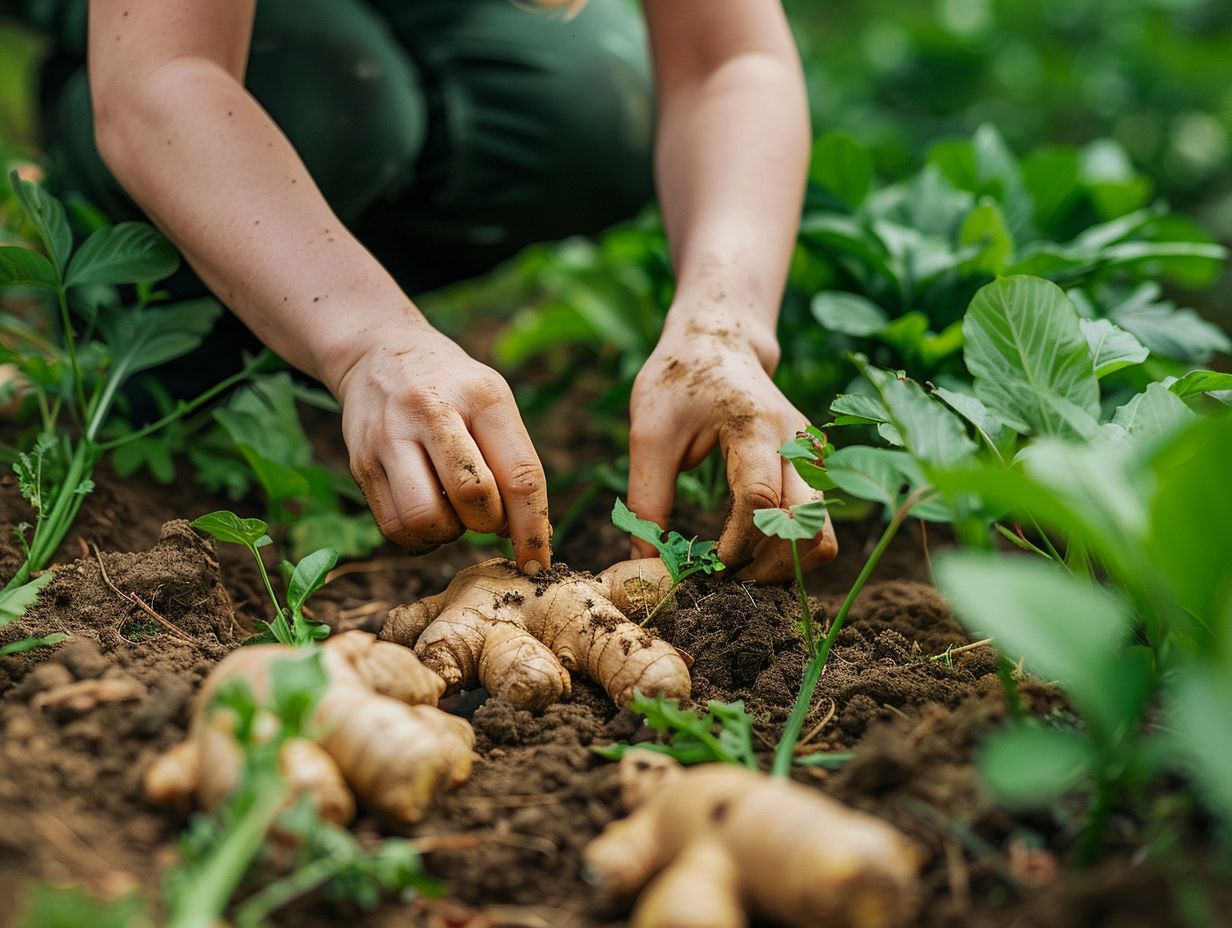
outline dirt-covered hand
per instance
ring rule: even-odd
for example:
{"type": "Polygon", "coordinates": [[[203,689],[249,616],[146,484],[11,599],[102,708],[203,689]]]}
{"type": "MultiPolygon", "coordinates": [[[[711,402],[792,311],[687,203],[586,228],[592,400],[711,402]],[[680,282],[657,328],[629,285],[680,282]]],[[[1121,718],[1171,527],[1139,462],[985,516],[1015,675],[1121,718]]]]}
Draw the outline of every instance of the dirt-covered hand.
{"type": "Polygon", "coordinates": [[[755,918],[798,928],[888,928],[910,924],[920,902],[918,872],[924,860],[922,851],[885,821],[844,806],[815,789],[729,765],[711,764],[685,769],[669,757],[642,749],[628,752],[621,761],[622,799],[633,815],[612,823],[583,853],[588,877],[612,896],[627,898],[641,891],[630,921],[632,928],[677,928],[681,925],[744,928],[755,918]]]}
{"type": "MultiPolygon", "coordinates": [[[[307,795],[324,819],[342,825],[350,821],[355,811],[354,792],[373,806],[407,823],[419,820],[436,793],[465,781],[470,773],[474,735],[467,722],[435,708],[445,683],[421,664],[409,650],[356,630],[328,639],[322,647],[329,682],[316,707],[310,728],[314,739],[292,738],[281,747],[280,766],[290,783],[292,796],[307,795]]],[[[233,734],[236,720],[232,711],[213,706],[214,696],[225,682],[241,679],[247,682],[260,706],[268,702],[272,683],[271,668],[276,662],[303,657],[303,650],[281,645],[259,645],[237,649],[214,669],[198,697],[188,738],[156,760],[144,775],[144,790],[148,801],[164,805],[197,805],[212,811],[237,784],[243,769],[243,753],[233,734]]],[[[267,713],[258,717],[256,732],[275,720],[267,713]]]]}
{"type": "Polygon", "coordinates": [[[571,693],[570,673],[580,670],[602,686],[618,705],[626,706],[637,692],[683,698],[690,694],[690,678],[687,666],[677,650],[626,619],[617,604],[630,608],[640,607],[638,576],[645,576],[646,586],[657,591],[666,576],[660,562],[622,562],[597,577],[569,571],[563,564],[531,578],[519,572],[512,562],[496,558],[459,572],[444,592],[392,610],[380,636],[413,648],[425,665],[446,680],[448,693],[480,686],[521,708],[539,709],[571,693]]]}
{"type": "Polygon", "coordinates": [[[509,534],[518,565],[531,572],[550,565],[550,530],[545,475],[507,384],[498,373],[471,358],[454,343],[425,324],[409,324],[397,330],[383,332],[349,362],[333,388],[343,407],[343,430],[352,468],[383,533],[392,541],[420,553],[460,537],[464,529],[509,534]]]}
{"type": "MultiPolygon", "coordinates": [[[[718,543],[718,557],[742,579],[782,583],[794,574],[789,543],[763,536],[752,523],[755,509],[788,507],[820,498],[778,454],[778,449],[809,422],[780,392],[767,372],[778,352],[756,347],[733,327],[692,325],[676,334],[666,333],[635,381],[631,401],[629,508],[639,516],[666,527],[673,507],[677,474],[698,465],[717,444],[725,457],[733,504],[718,543]]],[[[820,536],[800,550],[804,567],[810,569],[832,560],[838,551],[829,518],[820,536]]],[[[634,551],[644,557],[653,553],[644,542],[634,541],[634,551]]]]}

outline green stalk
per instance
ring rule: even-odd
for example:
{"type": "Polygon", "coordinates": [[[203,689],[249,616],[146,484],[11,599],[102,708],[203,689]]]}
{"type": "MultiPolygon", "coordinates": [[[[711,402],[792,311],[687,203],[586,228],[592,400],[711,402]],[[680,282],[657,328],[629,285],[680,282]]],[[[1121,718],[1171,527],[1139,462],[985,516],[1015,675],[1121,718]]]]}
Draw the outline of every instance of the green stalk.
{"type": "Polygon", "coordinates": [[[221,843],[186,883],[192,890],[173,899],[166,928],[216,928],[232,895],[263,846],[266,836],[282,808],[289,788],[276,770],[259,782],[253,802],[227,831],[221,843]]]}
{"type": "Polygon", "coordinates": [[[851,608],[910,511],[932,491],[926,487],[913,492],[897,510],[851,588],[818,650],[807,666],[794,707],[777,746],[771,771],[772,776],[785,777],[790,774],[794,750],[811,703],[814,691],[823,671],[832,647],[843,627],[851,608]]]}
{"type": "Polygon", "coordinates": [[[268,885],[250,897],[236,909],[233,921],[240,928],[263,925],[270,915],[296,899],[322,886],[339,873],[346,865],[345,861],[323,858],[310,863],[287,876],[268,885]]]}
{"type": "Polygon", "coordinates": [[[797,591],[800,600],[802,621],[806,642],[807,651],[810,657],[816,657],[817,653],[814,625],[806,591],[801,561],[799,554],[797,539],[792,538],[790,542],[796,579],[797,591]]]}
{"type": "Polygon", "coordinates": [[[255,558],[265,587],[275,610],[275,618],[274,622],[275,636],[278,640],[285,643],[291,641],[291,632],[286,620],[285,615],[273,588],[258,547],[253,544],[246,545],[255,558]],[[285,637],[279,637],[278,631],[282,632],[285,637]]]}
{"type": "Polygon", "coordinates": [[[77,413],[79,420],[84,419],[87,408],[84,391],[84,385],[76,352],[75,341],[67,300],[67,292],[64,286],[60,285],[54,289],[58,300],[65,344],[71,367],[78,406],[77,413]]]}
{"type": "Polygon", "coordinates": [[[81,505],[81,495],[77,491],[83,480],[88,478],[96,461],[91,444],[83,441],[79,444],[70,461],[69,468],[57,492],[50,509],[37,527],[31,542],[28,556],[16,573],[5,586],[4,591],[26,583],[33,571],[44,569],[49,563],[73,524],[73,520],[81,505]]]}

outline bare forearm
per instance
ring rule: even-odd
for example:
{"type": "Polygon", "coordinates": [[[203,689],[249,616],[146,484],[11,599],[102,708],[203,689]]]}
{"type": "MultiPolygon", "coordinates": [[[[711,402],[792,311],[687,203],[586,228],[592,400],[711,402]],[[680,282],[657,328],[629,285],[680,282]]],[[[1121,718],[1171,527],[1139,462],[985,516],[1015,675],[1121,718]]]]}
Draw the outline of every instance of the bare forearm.
{"type": "Polygon", "coordinates": [[[325,381],[332,389],[345,370],[351,346],[364,331],[388,325],[426,325],[395,281],[336,218],[284,135],[234,77],[212,62],[185,56],[162,65],[137,89],[128,89],[99,104],[99,147],[121,183],[181,250],[202,279],[266,343],[295,366],[325,381]]]}
{"type": "Polygon", "coordinates": [[[724,57],[712,66],[686,62],[674,81],[663,87],[656,159],[658,185],[681,297],[668,320],[669,329],[687,321],[702,303],[713,313],[729,313],[772,337],[782,291],[798,225],[807,165],[810,135],[807,106],[799,64],[784,22],[766,23],[763,17],[751,46],[724,57]]]}

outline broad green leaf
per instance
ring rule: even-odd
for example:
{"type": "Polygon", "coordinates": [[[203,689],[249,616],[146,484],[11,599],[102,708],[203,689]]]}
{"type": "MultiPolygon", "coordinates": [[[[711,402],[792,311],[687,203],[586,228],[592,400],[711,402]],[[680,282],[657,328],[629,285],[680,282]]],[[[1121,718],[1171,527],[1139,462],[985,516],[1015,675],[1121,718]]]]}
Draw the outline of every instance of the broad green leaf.
{"type": "Polygon", "coordinates": [[[959,234],[959,245],[979,248],[978,254],[968,262],[972,268],[996,274],[1009,261],[1013,261],[1014,241],[1001,210],[991,198],[982,198],[964,221],[959,234]]]}
{"type": "Polygon", "coordinates": [[[560,345],[588,344],[601,342],[602,338],[592,323],[573,306],[549,305],[520,311],[501,332],[493,347],[493,356],[501,367],[514,368],[541,354],[547,349],[560,345]]]}
{"type": "Polygon", "coordinates": [[[1108,738],[1119,734],[1128,720],[1122,715],[1125,702],[1120,692],[1127,684],[1120,677],[1120,655],[1133,623],[1128,607],[1108,591],[1071,575],[1043,559],[964,552],[938,556],[935,572],[937,582],[972,637],[992,637],[998,650],[1011,659],[1024,658],[1027,668],[1047,680],[1060,682],[1089,722],[1108,738]]]}
{"type": "Polygon", "coordinates": [[[49,570],[38,577],[18,586],[0,592],[0,628],[21,619],[29,608],[37,601],[40,591],[54,579],[54,574],[49,570]]]}
{"type": "Polygon", "coordinates": [[[833,291],[826,291],[816,295],[811,302],[811,312],[825,330],[859,337],[872,335],[884,329],[890,320],[886,312],[870,300],[857,294],[833,291]]]}
{"type": "MultiPolygon", "coordinates": [[[[883,504],[890,511],[896,511],[908,493],[926,485],[927,481],[915,459],[907,452],[863,446],[848,446],[837,451],[826,460],[826,473],[836,487],[855,497],[883,504]]],[[[934,500],[916,504],[911,511],[912,516],[930,521],[949,521],[950,513],[943,503],[934,500]]]]}
{"type": "Polygon", "coordinates": [[[822,500],[793,506],[789,509],[773,508],[755,510],[753,517],[754,524],[764,535],[789,540],[808,540],[817,536],[824,528],[827,504],[822,500]]]}
{"type": "Polygon", "coordinates": [[[905,447],[919,460],[929,466],[940,468],[954,467],[975,454],[976,446],[967,435],[960,420],[944,405],[926,394],[918,384],[908,379],[900,379],[889,372],[872,366],[861,356],[854,357],[856,365],[879,393],[894,425],[903,439],[905,447]]]}
{"type": "Polygon", "coordinates": [[[98,322],[100,333],[112,352],[113,377],[121,384],[136,373],[161,365],[181,357],[199,346],[223,311],[221,305],[211,298],[205,298],[166,306],[137,309],[116,307],[100,311],[98,322]]]}
{"type": "Polygon", "coordinates": [[[1000,279],[982,288],[971,302],[962,326],[966,342],[964,353],[968,369],[974,377],[976,393],[992,413],[1020,432],[1082,437],[1094,432],[1099,411],[1099,390],[1086,341],[1080,329],[1078,311],[1058,286],[1040,278],[1018,276],[1000,279]]]}
{"type": "Polygon", "coordinates": [[[287,597],[287,604],[294,613],[300,611],[309,597],[323,586],[329,572],[336,564],[340,555],[336,549],[326,547],[313,552],[299,562],[295,567],[288,584],[287,597]]]}
{"type": "Polygon", "coordinates": [[[970,423],[987,446],[999,456],[1006,454],[1014,444],[1015,438],[1014,433],[992,414],[976,396],[959,390],[936,386],[931,393],[970,423]]]}
{"type": "MultiPolygon", "coordinates": [[[[370,512],[351,514],[330,511],[308,514],[297,520],[289,529],[287,540],[291,556],[302,557],[324,546],[331,546],[337,549],[341,558],[354,559],[366,558],[384,543],[384,539],[370,512]]],[[[494,544],[499,540],[494,536],[494,544]]]]}
{"type": "Polygon", "coordinates": [[[259,546],[260,539],[267,538],[268,525],[264,521],[253,518],[241,518],[229,511],[221,510],[206,514],[192,521],[191,525],[207,533],[216,539],[225,542],[259,546]]]}
{"type": "Polygon", "coordinates": [[[63,204],[40,185],[20,179],[14,169],[9,176],[14,194],[40,238],[56,271],[57,281],[63,278],[72,248],[72,235],[63,204]]]}
{"type": "Polygon", "coordinates": [[[1187,763],[1199,789],[1211,807],[1223,820],[1225,827],[1232,828],[1232,729],[1228,722],[1232,715],[1232,661],[1225,651],[1222,664],[1191,665],[1172,675],[1167,704],[1167,725],[1172,733],[1171,742],[1187,763]]]}
{"type": "Polygon", "coordinates": [[[66,286],[72,287],[87,284],[128,284],[156,282],[170,276],[179,266],[179,255],[171,244],[150,225],[138,222],[125,222],[114,226],[107,226],[93,233],[80,247],[70,263],[66,277],[66,286]]]}
{"type": "Polygon", "coordinates": [[[1131,436],[1152,439],[1164,437],[1193,419],[1195,415],[1175,393],[1161,383],[1153,383],[1143,392],[1134,396],[1129,402],[1117,408],[1112,420],[1113,424],[1124,428],[1131,436]]]}
{"type": "Polygon", "coordinates": [[[1149,556],[1152,563],[1166,580],[1174,599],[1188,616],[1201,640],[1217,634],[1232,639],[1232,513],[1232,493],[1228,493],[1228,467],[1232,457],[1232,417],[1226,414],[1197,421],[1163,445],[1151,463],[1159,487],[1150,502],[1149,556]]]}
{"type": "Polygon", "coordinates": [[[1232,374],[1205,370],[1198,370],[1189,372],[1169,385],[1169,389],[1178,396],[1183,398],[1204,393],[1214,393],[1232,390],[1232,374]]]}
{"type": "Polygon", "coordinates": [[[0,246],[0,285],[40,287],[54,290],[58,288],[59,284],[55,269],[48,259],[34,251],[20,246],[0,246]]]}
{"type": "Polygon", "coordinates": [[[264,378],[237,392],[225,408],[216,410],[215,417],[237,444],[246,444],[265,458],[285,468],[296,470],[312,465],[313,455],[311,443],[301,423],[296,403],[294,387],[289,373],[280,372],[264,378]]]}
{"type": "Polygon", "coordinates": [[[42,647],[48,647],[60,643],[69,637],[66,633],[56,632],[41,636],[27,637],[0,647],[0,656],[15,654],[42,647]]]}
{"type": "Polygon", "coordinates": [[[1078,733],[1056,729],[1022,725],[993,735],[986,739],[980,751],[979,766],[985,782],[997,800],[1012,807],[1039,807],[1047,805],[1084,782],[1096,760],[1093,744],[1078,733]]]}
{"type": "Polygon", "coordinates": [[[1087,343],[1096,377],[1100,378],[1117,370],[1145,361],[1150,352],[1135,337],[1106,319],[1079,319],[1080,328],[1087,343]]]}
{"type": "Polygon", "coordinates": [[[1020,164],[1024,184],[1035,205],[1034,217],[1037,223],[1046,228],[1051,227],[1078,195],[1079,161],[1077,151],[1070,147],[1055,147],[1042,149],[1024,158],[1020,164]]]}
{"type": "Polygon", "coordinates": [[[1191,309],[1178,309],[1170,302],[1157,300],[1160,290],[1157,284],[1149,283],[1143,285],[1122,303],[1111,311],[1110,316],[1115,323],[1138,338],[1152,353],[1192,364],[1206,363],[1214,353],[1232,351],[1232,342],[1221,329],[1203,319],[1191,309]]]}
{"type": "Polygon", "coordinates": [[[860,205],[867,195],[871,186],[873,168],[871,157],[866,149],[843,131],[831,131],[816,142],[812,150],[809,173],[810,180],[826,188],[854,209],[860,205]]]}

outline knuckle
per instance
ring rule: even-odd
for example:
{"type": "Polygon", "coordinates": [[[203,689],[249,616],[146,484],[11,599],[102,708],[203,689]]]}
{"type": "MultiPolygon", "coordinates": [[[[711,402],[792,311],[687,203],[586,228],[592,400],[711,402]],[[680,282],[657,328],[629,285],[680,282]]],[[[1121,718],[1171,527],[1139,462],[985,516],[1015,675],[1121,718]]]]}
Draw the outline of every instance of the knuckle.
{"type": "Polygon", "coordinates": [[[482,406],[487,406],[512,402],[513,398],[512,390],[502,376],[489,369],[486,373],[477,380],[472,389],[472,394],[476,403],[482,406]]]}
{"type": "Polygon", "coordinates": [[[780,503],[777,491],[769,484],[763,481],[753,480],[745,483],[736,490],[736,496],[744,505],[751,509],[772,508],[777,508],[780,503]]]}
{"type": "Polygon", "coordinates": [[[524,460],[514,463],[509,469],[505,487],[509,493],[518,497],[529,497],[541,492],[545,483],[544,471],[538,461],[524,460]]]}
{"type": "Polygon", "coordinates": [[[376,458],[365,455],[352,456],[349,462],[350,471],[358,484],[365,490],[379,477],[382,471],[382,467],[376,458]]]}

